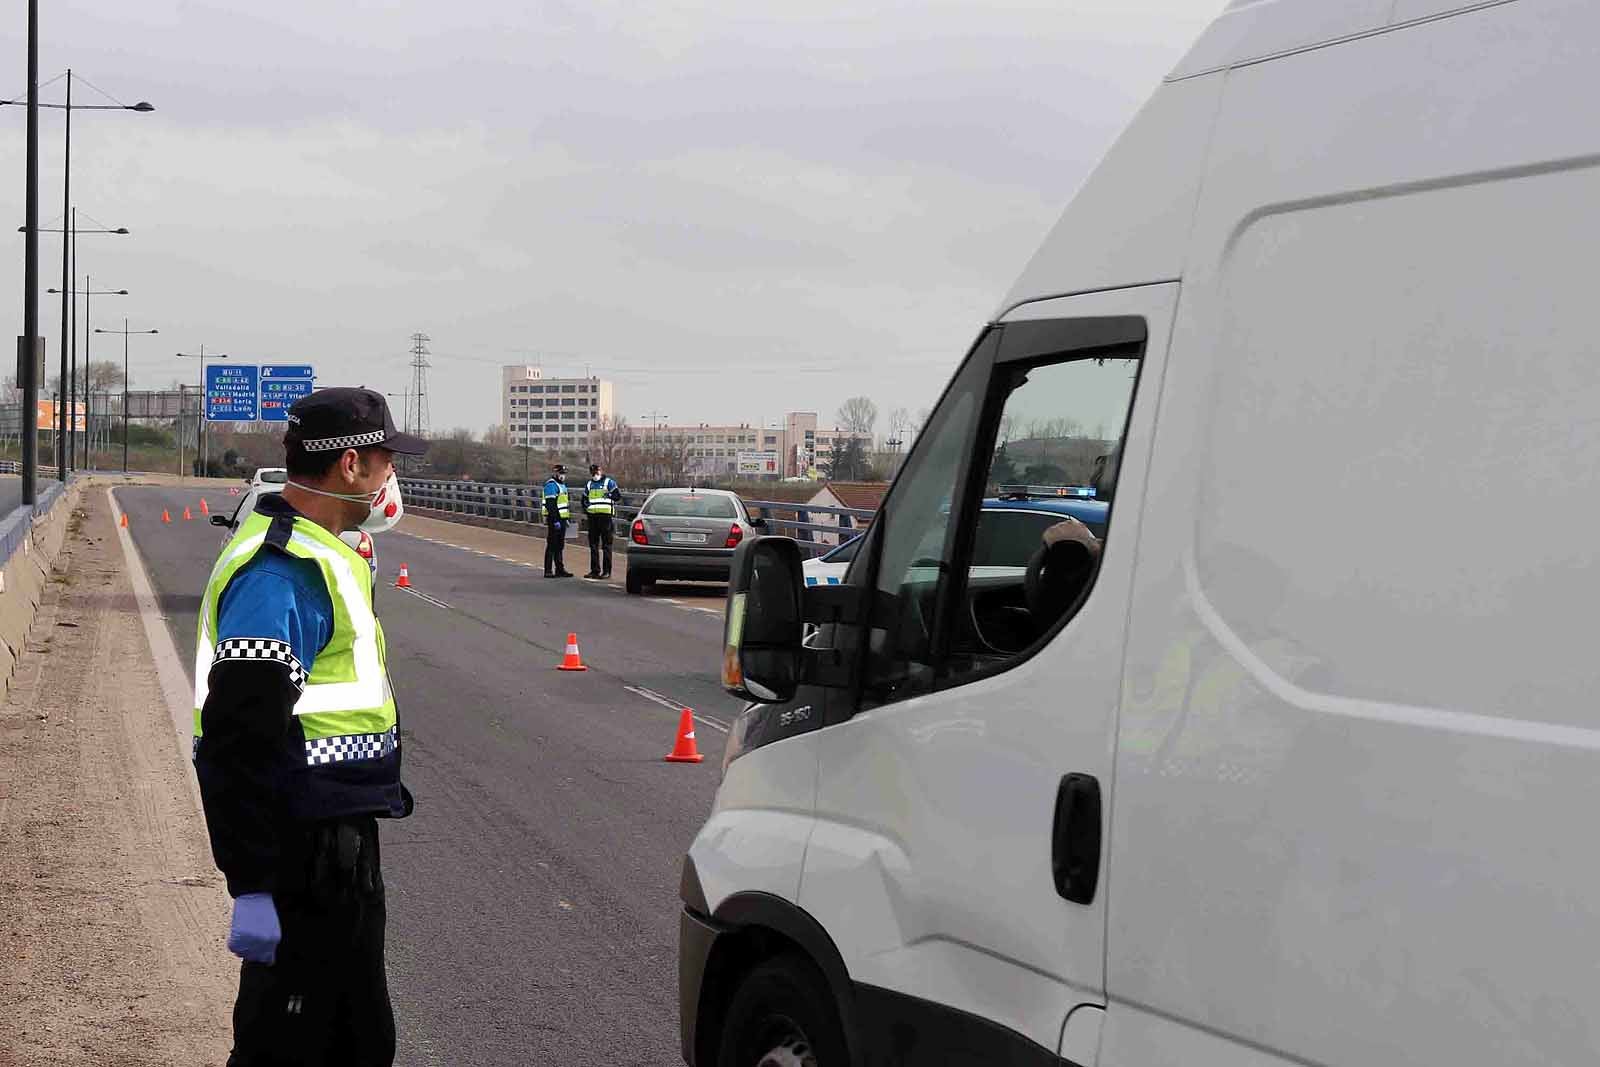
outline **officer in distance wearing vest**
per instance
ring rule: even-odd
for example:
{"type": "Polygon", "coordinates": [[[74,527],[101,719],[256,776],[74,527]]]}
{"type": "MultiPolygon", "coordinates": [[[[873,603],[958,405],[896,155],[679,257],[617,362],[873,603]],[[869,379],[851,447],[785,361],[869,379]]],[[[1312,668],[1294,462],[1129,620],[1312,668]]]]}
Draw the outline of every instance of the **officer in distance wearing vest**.
{"type": "Polygon", "coordinates": [[[571,516],[569,496],[566,484],[566,467],[558,463],[553,466],[550,478],[546,481],[543,491],[546,526],[546,548],[544,560],[544,573],[546,578],[566,578],[574,576],[565,568],[563,558],[565,537],[571,516]]]}
{"type": "Polygon", "coordinates": [[[425,442],[396,430],[383,396],[368,389],[322,389],[292,405],[284,438],[288,479],[281,494],[264,494],[214,564],[200,608],[195,673],[194,758],[213,855],[234,900],[228,948],[242,959],[230,1067],[264,1064],[393,1064],[395,1031],[384,968],[385,907],[376,819],[409,816],[413,801],[400,779],[401,747],[397,708],[386,671],[385,635],[374,614],[369,564],[338,536],[355,527],[375,535],[398,523],[402,508],[392,457],[423,454],[425,442]]]}
{"type": "Polygon", "coordinates": [[[588,523],[588,538],[590,557],[590,568],[585,577],[589,579],[603,579],[612,577],[614,522],[615,505],[621,500],[620,490],[615,480],[604,474],[601,464],[594,463],[590,465],[590,476],[585,488],[584,505],[588,523]]]}

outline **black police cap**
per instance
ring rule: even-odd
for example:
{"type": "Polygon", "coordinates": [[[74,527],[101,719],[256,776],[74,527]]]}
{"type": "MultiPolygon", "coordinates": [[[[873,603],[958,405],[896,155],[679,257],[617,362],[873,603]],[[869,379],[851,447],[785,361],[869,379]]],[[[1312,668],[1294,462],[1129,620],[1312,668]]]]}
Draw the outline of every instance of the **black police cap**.
{"type": "Polygon", "coordinates": [[[405,455],[423,455],[429,444],[420,437],[397,431],[384,396],[370,389],[358,388],[328,388],[314,392],[294,403],[288,413],[289,428],[285,436],[286,444],[297,443],[306,452],[320,452],[377,446],[405,455]]]}

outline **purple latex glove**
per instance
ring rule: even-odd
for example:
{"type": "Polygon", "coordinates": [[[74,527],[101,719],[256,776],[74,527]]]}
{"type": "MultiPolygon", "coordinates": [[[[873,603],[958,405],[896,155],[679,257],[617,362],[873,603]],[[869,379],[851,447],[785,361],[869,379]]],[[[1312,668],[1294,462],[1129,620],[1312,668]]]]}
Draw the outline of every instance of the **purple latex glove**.
{"type": "Polygon", "coordinates": [[[275,961],[275,952],[282,935],[278,915],[270,893],[248,893],[235,898],[228,943],[229,951],[246,961],[272,965],[275,961]]]}

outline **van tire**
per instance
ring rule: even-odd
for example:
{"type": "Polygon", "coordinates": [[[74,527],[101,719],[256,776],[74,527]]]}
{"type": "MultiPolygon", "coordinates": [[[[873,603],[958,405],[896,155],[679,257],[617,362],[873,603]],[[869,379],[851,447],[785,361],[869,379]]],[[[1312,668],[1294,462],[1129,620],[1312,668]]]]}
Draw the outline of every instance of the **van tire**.
{"type": "Polygon", "coordinates": [[[762,1067],[799,1062],[809,1067],[848,1067],[847,1046],[830,990],[818,968],[800,954],[787,954],[760,963],[744,977],[730,1001],[721,1030],[716,1067],[762,1067]]]}
{"type": "Polygon", "coordinates": [[[626,590],[629,594],[639,595],[643,593],[648,583],[646,575],[642,572],[636,571],[630,567],[627,571],[625,580],[626,590]]]}

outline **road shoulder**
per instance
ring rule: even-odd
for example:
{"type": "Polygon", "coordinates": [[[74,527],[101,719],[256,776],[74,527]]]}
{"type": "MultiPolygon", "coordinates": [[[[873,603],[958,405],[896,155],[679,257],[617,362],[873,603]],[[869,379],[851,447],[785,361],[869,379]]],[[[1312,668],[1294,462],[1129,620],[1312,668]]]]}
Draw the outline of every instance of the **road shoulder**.
{"type": "Polygon", "coordinates": [[[213,861],[146,635],[105,492],[90,490],[73,516],[64,551],[49,582],[9,696],[0,707],[0,899],[0,1057],[0,1063],[17,1065],[223,1063],[230,1041],[229,1011],[238,968],[225,949],[229,902],[213,861]]]}

